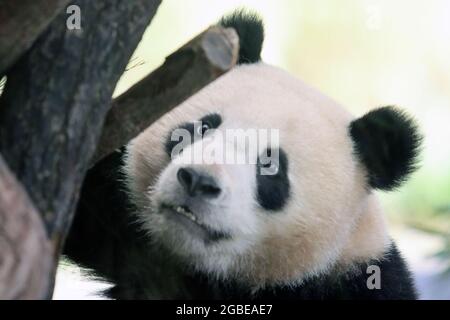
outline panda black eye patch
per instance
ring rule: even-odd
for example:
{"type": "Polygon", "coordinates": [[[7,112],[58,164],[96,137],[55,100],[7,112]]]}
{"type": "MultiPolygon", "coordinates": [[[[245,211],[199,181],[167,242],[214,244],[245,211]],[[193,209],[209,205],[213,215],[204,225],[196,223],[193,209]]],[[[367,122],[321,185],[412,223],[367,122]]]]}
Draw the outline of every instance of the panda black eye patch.
{"type": "Polygon", "coordinates": [[[206,124],[208,125],[210,129],[215,129],[219,127],[222,122],[222,119],[220,115],[216,113],[211,113],[201,118],[200,121],[203,123],[201,124],[206,124]]]}
{"type": "MultiPolygon", "coordinates": [[[[263,208],[269,211],[278,211],[282,209],[289,199],[290,191],[290,185],[288,177],[288,159],[286,154],[280,147],[278,150],[279,157],[275,163],[263,163],[261,160],[261,156],[258,158],[256,178],[257,186],[257,201],[263,208]],[[263,173],[262,169],[270,167],[271,166],[277,169],[275,174],[268,175],[263,173]]],[[[265,153],[269,158],[274,150],[266,149],[265,153]]]]}
{"type": "Polygon", "coordinates": [[[183,123],[170,131],[166,140],[165,149],[166,153],[170,156],[174,147],[182,141],[181,137],[177,140],[172,140],[172,134],[175,130],[179,129],[183,129],[189,131],[191,138],[191,142],[196,137],[203,136],[206,130],[218,128],[222,122],[222,119],[220,115],[216,113],[211,113],[206,115],[197,121],[201,121],[200,126],[194,124],[194,122],[187,122],[183,123]]]}

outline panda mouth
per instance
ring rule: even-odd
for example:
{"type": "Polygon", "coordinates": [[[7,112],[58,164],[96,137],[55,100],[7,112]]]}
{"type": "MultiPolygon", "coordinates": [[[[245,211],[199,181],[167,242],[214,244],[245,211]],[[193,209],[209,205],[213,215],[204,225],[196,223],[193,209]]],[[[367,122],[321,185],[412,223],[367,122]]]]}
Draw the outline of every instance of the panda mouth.
{"type": "Polygon", "coordinates": [[[230,238],[229,234],[221,231],[215,230],[204,224],[200,220],[187,206],[181,205],[176,205],[165,203],[161,204],[161,208],[167,210],[182,219],[176,219],[183,223],[186,227],[192,231],[194,231],[192,227],[196,227],[197,231],[201,230],[201,234],[205,235],[205,240],[216,241],[230,238]]]}
{"type": "Polygon", "coordinates": [[[200,226],[203,226],[198,219],[196,215],[186,206],[172,205],[164,203],[162,206],[163,209],[167,209],[174,213],[175,213],[184,217],[195,223],[200,226]]]}

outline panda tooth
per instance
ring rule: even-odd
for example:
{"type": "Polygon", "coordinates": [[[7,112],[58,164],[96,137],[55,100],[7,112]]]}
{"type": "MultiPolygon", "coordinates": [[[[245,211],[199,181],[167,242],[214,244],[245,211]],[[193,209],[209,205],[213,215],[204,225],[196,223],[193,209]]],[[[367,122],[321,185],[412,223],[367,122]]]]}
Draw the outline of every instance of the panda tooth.
{"type": "Polygon", "coordinates": [[[182,206],[172,206],[170,207],[178,213],[183,215],[187,218],[188,218],[192,221],[198,223],[197,218],[192,212],[187,209],[186,209],[182,206]]]}

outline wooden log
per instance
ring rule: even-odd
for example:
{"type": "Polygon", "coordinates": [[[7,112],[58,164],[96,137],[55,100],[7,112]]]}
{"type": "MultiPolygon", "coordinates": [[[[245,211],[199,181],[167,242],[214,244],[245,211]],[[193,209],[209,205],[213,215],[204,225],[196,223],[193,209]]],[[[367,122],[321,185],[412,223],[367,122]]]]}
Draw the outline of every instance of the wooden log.
{"type": "Polygon", "coordinates": [[[92,162],[95,163],[118,148],[124,145],[163,115],[205,86],[233,67],[238,60],[239,40],[237,35],[233,28],[211,27],[196,37],[167,58],[164,64],[160,67],[113,101],[112,107],[107,116],[99,144],[92,162]]]}

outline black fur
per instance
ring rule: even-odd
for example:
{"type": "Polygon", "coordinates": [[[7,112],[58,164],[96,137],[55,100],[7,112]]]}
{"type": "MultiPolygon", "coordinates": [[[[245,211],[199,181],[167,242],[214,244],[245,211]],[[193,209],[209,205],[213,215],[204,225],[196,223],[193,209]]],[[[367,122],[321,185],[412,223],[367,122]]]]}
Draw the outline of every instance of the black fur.
{"type": "Polygon", "coordinates": [[[351,272],[343,273],[333,270],[324,275],[316,276],[307,280],[300,285],[288,287],[274,287],[263,289],[253,296],[250,293],[244,286],[234,283],[226,282],[228,283],[212,282],[199,275],[196,280],[198,288],[203,288],[204,292],[198,292],[203,295],[199,298],[208,299],[243,299],[270,300],[391,300],[412,300],[417,299],[417,294],[410,274],[399,252],[393,243],[381,261],[375,260],[368,263],[361,263],[356,265],[351,272]],[[369,289],[367,285],[367,279],[372,273],[367,273],[367,267],[374,264],[380,268],[381,284],[380,289],[369,289]],[[200,282],[203,286],[198,286],[200,282]]]}
{"type": "Polygon", "coordinates": [[[209,128],[210,129],[214,129],[218,128],[221,124],[222,122],[222,118],[219,114],[215,113],[210,113],[201,118],[200,121],[203,124],[207,124],[209,128]]]}
{"type": "Polygon", "coordinates": [[[183,123],[176,128],[172,129],[166,138],[166,142],[164,146],[165,148],[166,153],[170,156],[174,147],[178,144],[182,142],[182,138],[180,136],[179,140],[174,140],[172,137],[172,133],[177,129],[184,129],[188,131],[191,135],[191,139],[193,139],[195,133],[194,130],[194,124],[192,123],[183,123]]]}
{"type": "Polygon", "coordinates": [[[421,137],[418,132],[415,122],[403,112],[393,107],[383,107],[370,112],[350,124],[350,134],[353,140],[356,153],[359,158],[368,170],[368,183],[373,188],[384,190],[391,190],[401,185],[416,168],[416,158],[419,152],[421,137]]]}
{"type": "MultiPolygon", "coordinates": [[[[262,175],[260,170],[262,165],[258,158],[257,175],[257,199],[259,204],[265,209],[271,211],[278,211],[282,209],[288,200],[290,192],[290,185],[288,177],[288,161],[286,153],[280,148],[279,150],[279,155],[278,172],[273,175],[262,175]]],[[[270,157],[270,150],[265,151],[270,157]]]]}
{"type": "Polygon", "coordinates": [[[261,60],[261,52],[264,39],[264,28],[262,20],[257,14],[243,10],[238,10],[224,17],[220,20],[219,24],[224,27],[231,27],[235,29],[239,37],[239,44],[240,46],[238,64],[254,63],[261,60]]]}

